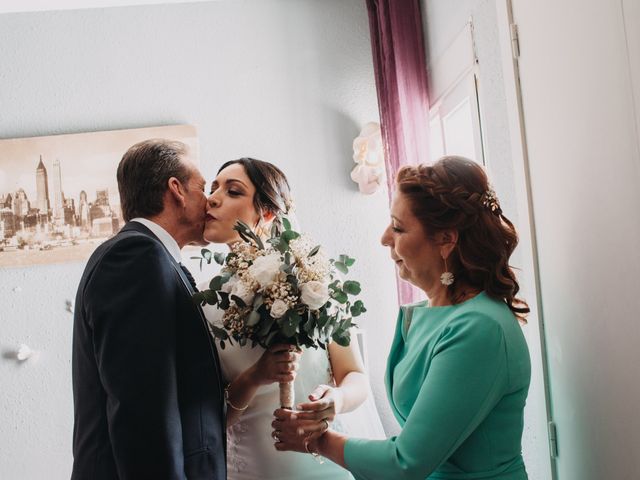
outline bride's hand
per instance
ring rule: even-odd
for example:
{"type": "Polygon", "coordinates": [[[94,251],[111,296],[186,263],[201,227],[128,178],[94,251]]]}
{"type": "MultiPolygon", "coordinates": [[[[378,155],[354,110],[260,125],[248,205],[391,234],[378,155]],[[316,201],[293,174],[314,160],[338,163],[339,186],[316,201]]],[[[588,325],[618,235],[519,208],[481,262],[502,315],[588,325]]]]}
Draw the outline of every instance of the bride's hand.
{"type": "Polygon", "coordinates": [[[338,388],[322,384],[317,386],[315,390],[308,396],[310,402],[298,405],[298,418],[305,420],[314,420],[319,421],[326,420],[331,423],[334,420],[336,415],[342,412],[344,400],[342,391],[338,388]]]}
{"type": "Polygon", "coordinates": [[[330,423],[334,420],[336,415],[341,411],[343,402],[342,394],[339,389],[326,385],[319,385],[309,396],[310,402],[298,405],[298,410],[292,418],[288,418],[286,428],[293,428],[298,436],[314,438],[325,432],[330,427],[330,423]]]}
{"type": "Polygon", "coordinates": [[[297,375],[298,364],[302,351],[291,345],[279,344],[273,346],[266,350],[260,358],[250,369],[251,376],[256,384],[261,385],[267,385],[276,382],[281,383],[293,381],[297,375]]]}

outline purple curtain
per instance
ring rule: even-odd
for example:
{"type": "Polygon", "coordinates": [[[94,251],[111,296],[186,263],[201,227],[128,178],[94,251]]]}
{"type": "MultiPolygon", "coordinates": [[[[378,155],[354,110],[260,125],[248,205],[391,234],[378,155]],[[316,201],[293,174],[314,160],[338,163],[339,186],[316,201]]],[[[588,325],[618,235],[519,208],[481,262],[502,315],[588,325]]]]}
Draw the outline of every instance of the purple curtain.
{"type": "MultiPolygon", "coordinates": [[[[393,193],[395,174],[403,164],[428,163],[429,145],[429,130],[426,59],[425,54],[419,0],[366,0],[369,18],[372,50],[381,125],[381,130],[385,153],[386,171],[390,201],[393,193]]],[[[400,304],[410,303],[424,297],[419,290],[397,277],[398,296],[400,304]]]]}

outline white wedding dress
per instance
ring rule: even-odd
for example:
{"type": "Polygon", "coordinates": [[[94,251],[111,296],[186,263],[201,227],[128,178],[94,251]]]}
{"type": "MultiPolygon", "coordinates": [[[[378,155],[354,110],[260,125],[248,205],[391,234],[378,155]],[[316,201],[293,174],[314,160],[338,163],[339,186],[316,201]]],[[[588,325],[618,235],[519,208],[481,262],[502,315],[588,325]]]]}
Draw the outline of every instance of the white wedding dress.
{"type": "MultiPolygon", "coordinates": [[[[273,413],[279,406],[279,386],[275,383],[260,388],[236,424],[227,429],[227,452],[228,480],[255,480],[259,479],[278,480],[333,480],[353,478],[348,471],[327,460],[322,465],[310,455],[296,452],[279,452],[274,447],[274,440],[271,436],[273,413]]],[[[308,401],[308,395],[320,384],[334,385],[327,351],[320,349],[305,349],[300,360],[298,373],[294,385],[296,403],[308,401]]],[[[331,425],[334,430],[362,438],[384,438],[384,432],[369,391],[368,399],[355,411],[339,415],[331,425]]],[[[256,362],[265,350],[261,347],[239,346],[235,343],[231,345],[226,342],[225,349],[218,348],[222,372],[227,382],[233,381],[237,376],[256,362]]],[[[220,327],[223,312],[214,306],[205,305],[204,310],[205,316],[210,323],[220,327]]]]}

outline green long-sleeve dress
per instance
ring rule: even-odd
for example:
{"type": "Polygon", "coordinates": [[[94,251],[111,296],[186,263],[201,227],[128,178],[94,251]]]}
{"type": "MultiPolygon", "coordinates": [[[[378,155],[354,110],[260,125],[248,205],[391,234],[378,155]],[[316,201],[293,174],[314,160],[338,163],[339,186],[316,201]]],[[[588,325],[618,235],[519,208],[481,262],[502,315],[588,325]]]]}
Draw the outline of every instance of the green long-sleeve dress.
{"type": "Polygon", "coordinates": [[[345,463],[356,479],[365,479],[512,480],[526,480],[527,476],[521,453],[521,440],[523,429],[523,411],[530,381],[530,360],[527,346],[519,323],[504,302],[496,301],[483,292],[458,305],[431,308],[423,303],[401,307],[389,357],[385,380],[391,408],[403,429],[399,435],[386,440],[349,439],[344,447],[345,463]]]}

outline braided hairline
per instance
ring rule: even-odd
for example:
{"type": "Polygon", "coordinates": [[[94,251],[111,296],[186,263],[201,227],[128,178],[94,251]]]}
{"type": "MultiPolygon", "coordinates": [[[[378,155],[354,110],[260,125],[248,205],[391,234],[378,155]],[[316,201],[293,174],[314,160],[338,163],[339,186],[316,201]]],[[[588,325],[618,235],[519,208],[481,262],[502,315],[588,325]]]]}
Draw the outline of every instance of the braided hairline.
{"type": "Polygon", "coordinates": [[[442,178],[432,166],[421,164],[422,165],[404,167],[398,173],[398,184],[407,184],[419,189],[445,206],[454,209],[461,210],[467,214],[476,214],[488,210],[498,216],[503,214],[494,192],[490,187],[484,192],[470,192],[461,185],[450,185],[453,183],[449,177],[442,178]]]}

